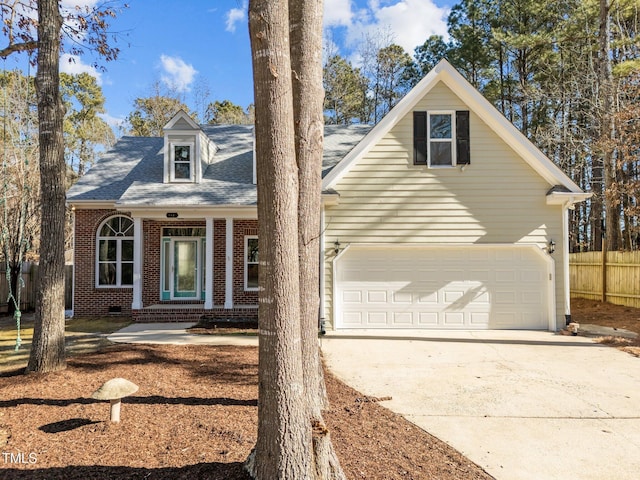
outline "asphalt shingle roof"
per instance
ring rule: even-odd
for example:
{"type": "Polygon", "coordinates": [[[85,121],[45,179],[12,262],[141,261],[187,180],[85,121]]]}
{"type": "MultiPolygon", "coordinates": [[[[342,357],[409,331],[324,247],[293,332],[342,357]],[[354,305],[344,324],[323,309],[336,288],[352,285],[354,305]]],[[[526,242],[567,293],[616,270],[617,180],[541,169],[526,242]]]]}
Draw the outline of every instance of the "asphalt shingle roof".
{"type": "MultiPolygon", "coordinates": [[[[219,126],[202,126],[203,130],[218,147],[213,163],[208,165],[199,184],[183,183],[163,183],[163,138],[137,137],[123,137],[68,191],[67,198],[70,203],[78,201],[112,201],[120,204],[144,206],[149,205],[237,205],[242,206],[255,205],[257,200],[256,188],[253,184],[253,127],[244,125],[223,125],[219,126]]],[[[325,126],[323,165],[323,177],[368,133],[371,127],[367,125],[352,125],[348,126],[325,126]]]]}

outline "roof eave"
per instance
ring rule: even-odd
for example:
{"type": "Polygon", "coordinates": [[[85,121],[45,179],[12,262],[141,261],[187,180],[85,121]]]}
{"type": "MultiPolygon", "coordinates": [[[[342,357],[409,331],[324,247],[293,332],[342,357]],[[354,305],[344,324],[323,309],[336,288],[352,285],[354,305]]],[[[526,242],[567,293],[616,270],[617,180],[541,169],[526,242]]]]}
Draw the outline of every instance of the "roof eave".
{"type": "Polygon", "coordinates": [[[547,205],[563,205],[569,208],[573,208],[576,203],[582,202],[592,197],[593,193],[577,192],[552,192],[546,195],[546,201],[547,205]]]}

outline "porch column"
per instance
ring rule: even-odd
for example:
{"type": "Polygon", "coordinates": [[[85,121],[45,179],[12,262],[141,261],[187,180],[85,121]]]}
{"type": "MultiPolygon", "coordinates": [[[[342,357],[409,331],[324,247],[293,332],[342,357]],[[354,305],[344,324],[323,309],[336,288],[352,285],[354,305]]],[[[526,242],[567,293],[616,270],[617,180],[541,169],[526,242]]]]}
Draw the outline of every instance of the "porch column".
{"type": "Polygon", "coordinates": [[[137,310],[142,309],[143,305],[142,298],[142,269],[143,251],[142,218],[138,217],[133,217],[134,227],[134,240],[133,263],[133,291],[132,310],[137,310]]]}
{"type": "Polygon", "coordinates": [[[226,223],[226,234],[225,257],[225,298],[224,309],[233,309],[233,262],[234,258],[233,243],[233,218],[228,217],[225,219],[226,223]]]}
{"type": "Polygon", "coordinates": [[[205,296],[204,309],[211,309],[213,306],[213,254],[214,248],[213,244],[214,240],[213,233],[213,228],[214,222],[212,217],[206,217],[206,247],[204,257],[206,267],[205,274],[205,296]]]}

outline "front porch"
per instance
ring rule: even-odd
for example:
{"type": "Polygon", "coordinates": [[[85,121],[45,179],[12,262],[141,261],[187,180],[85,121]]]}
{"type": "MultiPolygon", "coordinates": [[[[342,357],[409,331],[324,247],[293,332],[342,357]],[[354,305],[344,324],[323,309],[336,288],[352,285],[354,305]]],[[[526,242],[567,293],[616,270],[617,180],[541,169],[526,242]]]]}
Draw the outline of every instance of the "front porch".
{"type": "Polygon", "coordinates": [[[199,321],[202,317],[220,319],[257,319],[258,301],[257,275],[258,269],[257,222],[254,209],[233,212],[221,211],[177,210],[177,212],[81,209],[76,211],[76,234],[74,276],[74,315],[87,317],[115,314],[130,315],[135,322],[158,322],[199,321]]]}
{"type": "Polygon", "coordinates": [[[132,318],[134,322],[146,323],[163,322],[199,322],[203,317],[229,321],[245,319],[257,320],[258,316],[258,305],[236,305],[230,309],[219,306],[214,306],[211,308],[204,308],[204,303],[196,304],[169,304],[163,303],[148,306],[141,309],[132,310],[132,318]]]}

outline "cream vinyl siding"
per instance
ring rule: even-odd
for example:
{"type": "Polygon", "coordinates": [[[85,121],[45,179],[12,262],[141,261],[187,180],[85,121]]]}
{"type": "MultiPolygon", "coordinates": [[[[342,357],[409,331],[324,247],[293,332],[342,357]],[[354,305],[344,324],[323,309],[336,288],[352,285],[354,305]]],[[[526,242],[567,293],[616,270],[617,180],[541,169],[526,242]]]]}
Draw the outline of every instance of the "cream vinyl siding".
{"type": "MultiPolygon", "coordinates": [[[[433,168],[413,165],[413,122],[411,112],[402,119],[342,177],[335,187],[340,196],[339,205],[325,208],[325,317],[331,324],[333,280],[332,275],[333,245],[337,238],[343,246],[350,244],[411,244],[415,245],[470,244],[537,244],[543,249],[552,238],[559,244],[552,258],[556,265],[556,300],[558,325],[562,324],[564,305],[562,265],[562,207],[546,205],[546,194],[551,186],[471,111],[470,118],[470,136],[471,164],[465,167],[433,168]]],[[[415,107],[415,111],[446,110],[468,110],[466,106],[444,83],[439,83],[415,107]]]]}

